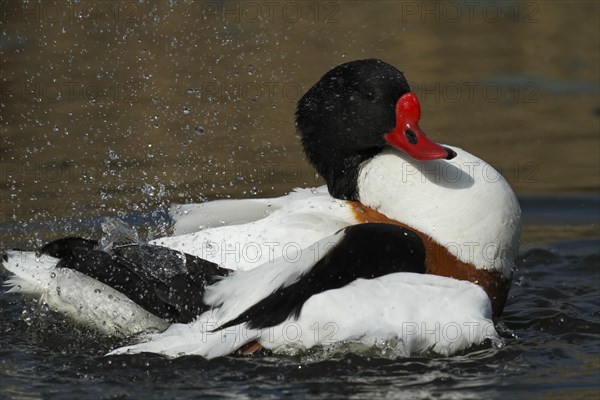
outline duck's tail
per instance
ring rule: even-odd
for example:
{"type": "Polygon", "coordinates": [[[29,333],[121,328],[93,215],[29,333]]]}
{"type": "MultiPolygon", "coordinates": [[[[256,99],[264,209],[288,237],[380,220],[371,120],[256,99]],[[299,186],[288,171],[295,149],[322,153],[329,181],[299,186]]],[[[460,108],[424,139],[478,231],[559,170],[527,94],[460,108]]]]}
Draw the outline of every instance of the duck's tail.
{"type": "Polygon", "coordinates": [[[214,281],[215,276],[224,276],[229,272],[207,261],[162,247],[140,244],[113,245],[109,250],[100,249],[97,242],[78,238],[65,238],[50,243],[43,247],[39,253],[14,250],[4,255],[3,266],[12,274],[4,283],[10,293],[23,293],[37,297],[51,309],[60,312],[77,321],[109,335],[128,336],[147,330],[163,330],[174,322],[189,322],[208,308],[202,300],[206,286],[214,281]]]}
{"type": "Polygon", "coordinates": [[[3,267],[12,274],[3,284],[9,288],[7,293],[22,293],[37,296],[44,295],[47,291],[51,281],[56,266],[60,260],[56,258],[46,255],[42,255],[31,252],[12,250],[3,256],[3,267]]]}

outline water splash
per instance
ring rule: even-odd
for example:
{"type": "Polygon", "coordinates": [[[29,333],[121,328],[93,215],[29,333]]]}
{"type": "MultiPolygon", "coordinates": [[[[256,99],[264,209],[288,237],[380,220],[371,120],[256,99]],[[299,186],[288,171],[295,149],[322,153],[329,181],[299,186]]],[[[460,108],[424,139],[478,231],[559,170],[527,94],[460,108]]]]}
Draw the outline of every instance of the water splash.
{"type": "Polygon", "coordinates": [[[101,251],[111,252],[114,244],[125,243],[140,243],[142,242],[137,231],[120,219],[110,217],[105,219],[101,224],[103,235],[99,242],[101,251]]]}

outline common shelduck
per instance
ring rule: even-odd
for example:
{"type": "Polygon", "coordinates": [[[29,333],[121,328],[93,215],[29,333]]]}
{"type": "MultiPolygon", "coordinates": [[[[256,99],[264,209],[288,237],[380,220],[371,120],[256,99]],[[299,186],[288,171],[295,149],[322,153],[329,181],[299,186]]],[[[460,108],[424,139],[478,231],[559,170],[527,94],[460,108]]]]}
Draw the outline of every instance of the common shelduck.
{"type": "Polygon", "coordinates": [[[237,352],[249,353],[261,347],[280,352],[351,343],[369,346],[392,342],[402,354],[429,351],[447,355],[498,336],[491,317],[500,315],[507,298],[520,230],[520,207],[508,183],[489,164],[459,148],[432,143],[419,128],[420,105],[401,71],[382,61],[371,59],[341,64],[324,75],[299,101],[296,114],[297,130],[309,161],[327,182],[327,187],[300,189],[280,198],[213,201],[197,205],[173,206],[175,235],[143,243],[98,242],[79,238],[65,238],[49,243],[38,252],[10,251],[4,258],[4,267],[13,274],[6,282],[11,291],[38,296],[51,308],[111,336],[132,337],[132,344],[111,353],[152,352],[173,356],[192,353],[212,358],[237,352]]]}

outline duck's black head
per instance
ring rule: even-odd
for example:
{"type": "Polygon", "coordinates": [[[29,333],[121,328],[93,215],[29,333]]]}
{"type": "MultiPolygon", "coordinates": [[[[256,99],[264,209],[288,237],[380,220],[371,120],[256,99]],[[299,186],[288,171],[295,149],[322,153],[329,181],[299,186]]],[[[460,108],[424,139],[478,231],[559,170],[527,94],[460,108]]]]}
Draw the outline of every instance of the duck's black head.
{"type": "Polygon", "coordinates": [[[389,145],[405,152],[415,159],[426,160],[454,157],[452,151],[429,141],[417,126],[420,113],[419,103],[401,71],[380,60],[369,59],[349,62],[336,67],[324,75],[299,101],[296,116],[296,125],[306,154],[310,162],[326,180],[330,194],[336,198],[357,200],[356,183],[360,164],[380,152],[389,145]]]}

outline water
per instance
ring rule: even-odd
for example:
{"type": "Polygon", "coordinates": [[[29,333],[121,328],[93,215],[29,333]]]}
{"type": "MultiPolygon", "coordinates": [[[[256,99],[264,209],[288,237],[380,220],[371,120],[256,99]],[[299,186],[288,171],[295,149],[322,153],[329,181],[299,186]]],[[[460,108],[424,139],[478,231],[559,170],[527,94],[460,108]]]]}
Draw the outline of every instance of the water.
{"type": "Polygon", "coordinates": [[[321,348],[292,357],[265,355],[246,357],[226,357],[210,360],[195,356],[167,359],[156,355],[102,356],[106,351],[120,344],[118,340],[104,338],[95,333],[74,326],[57,315],[15,295],[0,294],[2,315],[0,328],[3,340],[0,365],[3,393],[8,396],[67,398],[139,398],[145,396],[177,398],[196,398],[200,396],[229,397],[253,397],[310,396],[318,398],[345,397],[371,398],[375,397],[500,398],[517,395],[523,398],[597,398],[600,363],[600,259],[599,242],[597,238],[561,241],[541,248],[532,248],[520,255],[511,294],[503,315],[496,323],[503,338],[501,345],[486,343],[451,357],[428,355],[403,358],[381,349],[359,354],[345,353],[332,354],[321,348]]]}
{"type": "Polygon", "coordinates": [[[525,213],[520,255],[508,303],[496,326],[503,336],[502,345],[487,343],[451,357],[428,355],[402,358],[385,348],[357,354],[318,350],[292,357],[266,355],[208,360],[193,356],[172,360],[153,355],[104,357],[121,342],[78,327],[29,300],[0,291],[0,391],[6,398],[285,397],[513,398],[598,398],[600,389],[600,277],[599,246],[600,182],[599,5],[596,1],[434,2],[279,2],[270,12],[264,2],[206,1],[81,2],[10,2],[2,6],[0,133],[0,253],[14,247],[32,249],[64,234],[99,238],[104,217],[120,217],[147,239],[171,233],[166,212],[168,205],[222,198],[278,196],[297,186],[322,185],[300,150],[292,118],[296,101],[328,68],[350,60],[376,56],[402,69],[422,102],[422,127],[433,140],[460,146],[496,166],[516,190],[525,213]]]}

